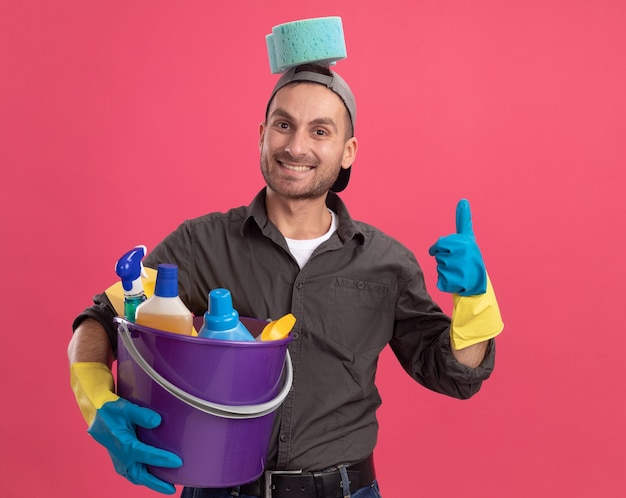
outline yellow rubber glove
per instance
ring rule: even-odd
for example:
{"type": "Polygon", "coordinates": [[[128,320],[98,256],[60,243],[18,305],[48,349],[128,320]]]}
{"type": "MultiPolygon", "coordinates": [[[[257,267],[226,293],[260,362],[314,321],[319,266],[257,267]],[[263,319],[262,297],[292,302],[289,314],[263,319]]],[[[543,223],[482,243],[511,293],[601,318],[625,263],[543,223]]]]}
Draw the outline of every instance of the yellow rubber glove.
{"type": "Polygon", "coordinates": [[[114,384],[111,372],[105,364],[94,362],[78,362],[71,365],[71,384],[83,416],[89,425],[88,432],[95,440],[106,448],[117,472],[134,484],[143,485],[163,494],[172,494],[176,492],[175,486],[159,479],[149,472],[147,466],[156,466],[176,469],[182,465],[182,460],[174,453],[147,445],[138,440],[136,434],[136,426],[152,429],[160,425],[161,417],[158,413],[148,408],[139,406],[118,396],[113,392],[114,384]]]}
{"type": "Polygon", "coordinates": [[[120,398],[114,392],[114,380],[111,371],[105,364],[97,362],[76,362],[71,365],[70,372],[70,383],[78,404],[80,410],[89,427],[93,422],[97,410],[101,408],[107,401],[115,401],[120,398]]]}
{"type": "Polygon", "coordinates": [[[452,315],[452,322],[450,335],[452,347],[456,350],[463,349],[474,344],[485,341],[494,337],[501,333],[504,327],[496,297],[490,280],[487,274],[487,288],[484,294],[469,296],[461,296],[457,294],[453,294],[454,309],[452,315]]]}

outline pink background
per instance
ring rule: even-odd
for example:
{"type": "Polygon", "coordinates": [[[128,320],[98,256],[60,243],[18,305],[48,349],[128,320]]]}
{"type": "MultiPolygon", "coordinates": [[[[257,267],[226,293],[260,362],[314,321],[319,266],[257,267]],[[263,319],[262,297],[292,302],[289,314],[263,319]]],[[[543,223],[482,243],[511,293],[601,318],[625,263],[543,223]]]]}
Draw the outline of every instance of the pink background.
{"type": "Polygon", "coordinates": [[[106,452],[90,438],[69,389],[66,350],[72,318],[90,303],[91,296],[115,281],[114,262],[127,249],[142,242],[150,248],[186,218],[247,203],[263,184],[258,165],[257,130],[275,77],[269,73],[264,37],[275,24],[311,17],[342,15],[349,57],[336,66],[352,85],[359,104],[357,131],[361,148],[345,198],[353,217],[373,223],[410,247],[421,261],[432,295],[449,312],[451,298],[436,291],[435,263],[426,252],[437,237],[454,231],[454,206],[461,196],[472,202],[475,230],[499,299],[507,328],[498,340],[497,370],[478,396],[465,403],[430,393],[409,380],[387,350],[381,359],[378,381],[383,398],[377,466],[384,497],[612,497],[624,494],[624,331],[626,132],[626,9],[622,0],[504,2],[500,0],[273,1],[3,1],[0,10],[0,158],[1,168],[3,360],[0,369],[3,384],[0,420],[0,496],[147,496],[157,494],[130,484],[114,472],[106,452]]]}

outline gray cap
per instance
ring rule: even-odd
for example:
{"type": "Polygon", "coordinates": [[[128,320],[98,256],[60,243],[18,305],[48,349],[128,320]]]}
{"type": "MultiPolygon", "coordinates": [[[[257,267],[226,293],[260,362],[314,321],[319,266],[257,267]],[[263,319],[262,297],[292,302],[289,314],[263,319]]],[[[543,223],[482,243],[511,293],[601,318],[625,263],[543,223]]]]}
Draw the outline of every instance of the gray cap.
{"type": "MultiPolygon", "coordinates": [[[[272,93],[267,106],[267,111],[277,92],[286,85],[296,82],[310,82],[324,85],[335,93],[340,97],[348,111],[351,121],[353,130],[354,130],[356,119],[356,105],[354,96],[348,85],[342,77],[333,71],[324,66],[308,64],[292,68],[283,74],[277,82],[272,93]],[[322,72],[318,72],[314,70],[309,70],[317,68],[322,72]]],[[[331,189],[332,191],[337,192],[343,191],[346,187],[350,178],[351,166],[345,169],[341,168],[339,175],[331,189]]]]}

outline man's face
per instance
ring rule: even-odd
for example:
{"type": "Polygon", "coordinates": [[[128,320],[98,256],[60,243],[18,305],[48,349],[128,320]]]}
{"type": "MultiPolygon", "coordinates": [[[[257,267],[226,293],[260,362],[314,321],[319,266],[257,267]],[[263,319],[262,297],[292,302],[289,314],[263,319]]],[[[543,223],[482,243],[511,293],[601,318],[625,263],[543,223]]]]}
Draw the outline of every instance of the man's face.
{"type": "Polygon", "coordinates": [[[354,160],[357,148],[356,139],[347,137],[349,121],[348,113],[341,99],[333,92],[322,85],[311,83],[300,83],[284,87],[277,92],[269,108],[267,121],[260,126],[260,159],[262,173],[269,188],[285,198],[292,199],[308,199],[317,198],[326,194],[335,182],[341,168],[348,168],[354,160]]]}

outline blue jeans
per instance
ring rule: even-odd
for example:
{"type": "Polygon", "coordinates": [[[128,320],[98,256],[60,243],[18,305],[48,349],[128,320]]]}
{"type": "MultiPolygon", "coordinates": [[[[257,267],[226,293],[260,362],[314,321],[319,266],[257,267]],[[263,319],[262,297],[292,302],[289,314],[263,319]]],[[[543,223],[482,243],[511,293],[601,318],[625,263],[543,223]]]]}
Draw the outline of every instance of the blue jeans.
{"type": "MultiPolygon", "coordinates": [[[[230,498],[233,496],[237,496],[240,498],[256,498],[249,495],[233,495],[232,492],[237,490],[237,488],[219,489],[195,488],[184,488],[180,498],[230,498]]],[[[362,488],[351,494],[351,498],[382,498],[379,489],[377,481],[375,481],[366,487],[362,488]]]]}

